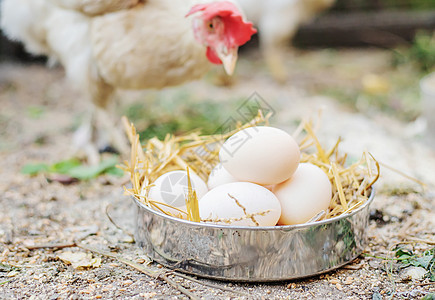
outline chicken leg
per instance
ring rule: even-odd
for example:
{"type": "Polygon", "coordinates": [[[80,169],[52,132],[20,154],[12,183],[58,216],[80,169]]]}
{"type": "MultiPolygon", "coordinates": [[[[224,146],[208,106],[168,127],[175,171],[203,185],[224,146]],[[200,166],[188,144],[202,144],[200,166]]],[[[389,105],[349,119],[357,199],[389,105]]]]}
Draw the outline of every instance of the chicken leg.
{"type": "Polygon", "coordinates": [[[118,122],[114,111],[117,105],[114,100],[114,88],[100,80],[99,80],[88,86],[91,87],[90,93],[93,106],[83,123],[74,134],[73,141],[73,149],[76,154],[84,154],[89,163],[95,165],[100,161],[100,152],[105,149],[109,148],[113,148],[118,152],[123,155],[127,154],[129,150],[127,139],[120,126],[116,126],[118,122]]]}

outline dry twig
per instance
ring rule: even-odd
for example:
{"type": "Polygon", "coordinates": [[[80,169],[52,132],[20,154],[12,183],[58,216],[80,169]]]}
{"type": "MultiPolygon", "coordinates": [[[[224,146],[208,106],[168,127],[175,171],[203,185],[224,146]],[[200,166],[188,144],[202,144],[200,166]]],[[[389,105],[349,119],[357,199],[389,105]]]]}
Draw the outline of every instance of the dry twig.
{"type": "Polygon", "coordinates": [[[125,229],[124,229],[117,224],[115,222],[112,218],[109,213],[109,210],[112,205],[110,204],[108,204],[105,211],[106,215],[109,220],[116,228],[120,230],[124,233],[132,238],[134,243],[134,234],[133,234],[125,229]]]}
{"type": "Polygon", "coordinates": [[[162,271],[154,271],[149,268],[145,268],[144,266],[131,261],[124,258],[116,254],[106,251],[97,249],[85,244],[78,242],[76,246],[85,250],[89,251],[108,257],[113,258],[141,272],[145,274],[150,277],[157,279],[161,279],[191,299],[201,299],[195,295],[185,288],[180,285],[170,278],[168,276],[166,270],[162,271]]]}
{"type": "Polygon", "coordinates": [[[74,242],[70,243],[66,243],[48,244],[44,244],[29,246],[24,247],[29,250],[46,249],[61,249],[73,247],[76,247],[76,243],[74,242]]]}

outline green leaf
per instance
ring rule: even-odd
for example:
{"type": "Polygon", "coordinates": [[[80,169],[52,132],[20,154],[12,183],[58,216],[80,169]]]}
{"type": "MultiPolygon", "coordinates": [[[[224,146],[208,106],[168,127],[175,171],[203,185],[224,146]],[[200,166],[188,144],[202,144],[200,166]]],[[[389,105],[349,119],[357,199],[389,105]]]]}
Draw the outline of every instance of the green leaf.
{"type": "Polygon", "coordinates": [[[124,171],[120,169],[117,167],[112,167],[108,169],[104,172],[107,174],[119,177],[122,177],[124,175],[124,171]]]}
{"type": "Polygon", "coordinates": [[[395,256],[399,259],[401,259],[401,257],[405,258],[406,257],[412,257],[413,255],[414,254],[410,251],[409,251],[402,249],[398,249],[395,254],[395,256]]]}
{"type": "Polygon", "coordinates": [[[14,266],[7,265],[9,264],[0,263],[0,272],[9,272],[13,270],[17,270],[21,268],[19,268],[14,266]]]}
{"type": "Polygon", "coordinates": [[[38,119],[44,114],[45,110],[45,108],[41,106],[31,106],[27,107],[27,113],[30,118],[34,119],[38,119]]]}
{"type": "Polygon", "coordinates": [[[23,174],[31,175],[35,175],[39,173],[48,171],[49,170],[49,166],[47,164],[43,163],[34,163],[32,164],[27,164],[22,167],[20,171],[23,174]]]}
{"type": "Polygon", "coordinates": [[[430,281],[435,281],[435,248],[425,251],[423,254],[418,256],[413,254],[412,251],[408,251],[403,249],[396,249],[395,258],[401,265],[400,267],[403,268],[407,267],[411,265],[417,267],[422,267],[428,271],[426,277],[428,277],[430,281]]]}
{"type": "Polygon", "coordinates": [[[74,158],[73,158],[71,159],[70,159],[58,162],[51,165],[49,171],[55,173],[65,174],[69,172],[71,170],[81,165],[81,163],[78,159],[74,158]]]}
{"type": "Polygon", "coordinates": [[[428,255],[429,256],[418,257],[415,261],[419,264],[415,266],[420,266],[426,269],[428,269],[428,268],[433,257],[428,255]]]}
{"type": "Polygon", "coordinates": [[[94,166],[89,166],[81,165],[74,168],[65,173],[72,177],[82,180],[86,180],[97,177],[99,175],[103,173],[109,169],[114,168],[118,162],[118,158],[117,157],[113,157],[102,161],[98,165],[94,166]]]}
{"type": "Polygon", "coordinates": [[[414,257],[407,254],[404,254],[402,255],[398,257],[397,256],[397,260],[406,260],[411,258],[414,257]]]}
{"type": "Polygon", "coordinates": [[[119,177],[123,176],[124,172],[115,166],[119,163],[119,159],[116,155],[102,161],[98,165],[94,166],[82,165],[78,159],[74,158],[58,162],[51,165],[48,165],[44,163],[29,164],[22,166],[21,173],[25,174],[34,175],[41,172],[55,173],[60,174],[64,174],[77,179],[81,180],[85,180],[97,177],[101,174],[106,173],[119,177]]]}
{"type": "Polygon", "coordinates": [[[433,293],[431,293],[426,295],[422,298],[420,299],[422,300],[435,300],[435,294],[433,293]]]}

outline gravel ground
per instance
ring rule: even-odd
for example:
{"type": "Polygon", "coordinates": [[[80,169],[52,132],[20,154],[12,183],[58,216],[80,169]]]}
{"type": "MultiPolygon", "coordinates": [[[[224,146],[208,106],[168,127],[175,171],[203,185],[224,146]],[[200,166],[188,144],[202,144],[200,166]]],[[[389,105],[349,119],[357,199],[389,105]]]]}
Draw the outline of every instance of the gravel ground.
{"type": "MultiPolygon", "coordinates": [[[[70,142],[74,127],[87,109],[86,101],[64,81],[62,70],[36,65],[1,64],[0,72],[0,299],[104,299],[111,298],[134,299],[183,299],[187,297],[160,279],[150,277],[116,259],[89,252],[81,248],[67,246],[80,239],[98,249],[111,251],[149,269],[159,271],[162,267],[150,262],[135,245],[129,235],[116,227],[107,217],[106,207],[117,225],[133,232],[132,202],[123,193],[122,187],[129,179],[106,176],[67,185],[48,180],[43,174],[32,177],[20,174],[20,167],[29,162],[54,162],[71,157],[70,142]],[[66,263],[72,252],[83,255],[85,261],[94,263],[94,267],[80,269],[66,263]],[[60,244],[58,248],[39,248],[46,244],[60,244]],[[35,113],[35,108],[44,108],[42,113],[35,113]]],[[[435,201],[433,185],[435,181],[435,151],[427,146],[422,139],[409,133],[410,126],[379,112],[364,114],[352,112],[333,99],[312,95],[307,91],[319,81],[334,83],[327,69],[306,65],[307,73],[295,61],[291,66],[291,84],[281,86],[274,83],[257,63],[241,59],[239,66],[239,77],[236,84],[228,88],[217,87],[205,81],[191,83],[183,87],[199,97],[214,95],[217,102],[236,97],[248,97],[256,90],[276,111],[272,124],[291,130],[302,117],[316,116],[320,109],[323,113],[317,136],[326,144],[333,144],[339,135],[343,138],[342,149],[352,157],[358,157],[362,151],[367,149],[380,161],[428,184],[425,190],[413,181],[384,167],[372,211],[373,217],[367,230],[369,241],[365,253],[347,266],[331,272],[306,279],[268,284],[252,284],[223,282],[200,279],[199,283],[176,277],[172,279],[202,299],[385,299],[393,298],[418,299],[435,291],[435,285],[420,276],[409,277],[410,268],[400,269],[398,264],[386,264],[384,260],[372,256],[393,257],[392,248],[399,243],[419,254],[433,247],[435,230],[435,201]],[[235,292],[208,287],[206,283],[229,288],[235,292]]],[[[386,53],[382,51],[342,51],[337,66],[353,64],[356,78],[365,72],[375,72],[385,59],[386,53]]],[[[322,52],[298,53],[300,61],[322,61],[322,52]]],[[[125,102],[133,101],[138,93],[122,93],[125,102]]],[[[177,93],[178,89],[167,89],[161,93],[177,93]]],[[[350,80],[339,84],[355,84],[350,80]]]]}

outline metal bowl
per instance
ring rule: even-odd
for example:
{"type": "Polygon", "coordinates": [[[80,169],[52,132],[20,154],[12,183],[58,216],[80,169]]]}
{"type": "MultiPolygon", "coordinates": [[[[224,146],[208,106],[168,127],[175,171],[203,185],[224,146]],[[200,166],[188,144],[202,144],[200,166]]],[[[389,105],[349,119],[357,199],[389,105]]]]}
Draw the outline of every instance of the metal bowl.
{"type": "Polygon", "coordinates": [[[136,199],[137,214],[135,238],[138,244],[150,258],[172,269],[204,277],[223,280],[260,282],[286,280],[306,277],[326,272],[339,267],[353,260],[362,253],[366,242],[366,230],[368,225],[369,207],[374,198],[375,193],[373,189],[370,196],[364,205],[351,213],[327,220],[306,224],[284,226],[264,227],[230,226],[198,223],[171,217],[151,209],[136,199]]]}

